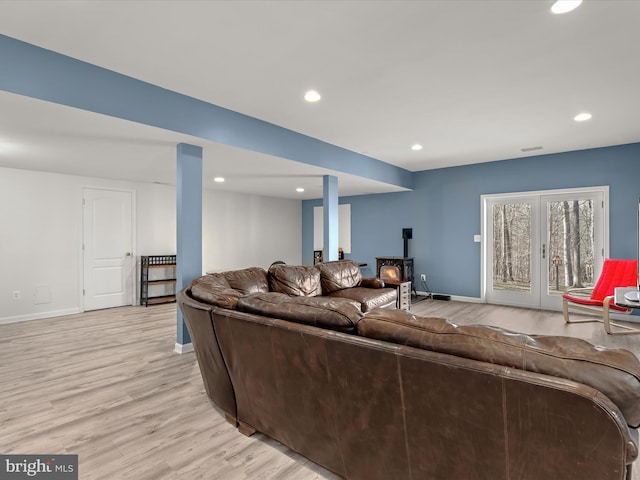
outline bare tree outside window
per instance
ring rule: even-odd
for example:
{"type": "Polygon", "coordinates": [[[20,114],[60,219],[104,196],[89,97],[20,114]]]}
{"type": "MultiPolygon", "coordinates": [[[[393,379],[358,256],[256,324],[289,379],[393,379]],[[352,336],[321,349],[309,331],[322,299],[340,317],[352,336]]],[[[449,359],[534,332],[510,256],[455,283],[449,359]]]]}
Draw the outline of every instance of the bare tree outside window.
{"type": "Polygon", "coordinates": [[[493,279],[494,289],[498,290],[503,289],[525,291],[531,291],[531,271],[530,267],[531,249],[531,206],[526,203],[513,203],[509,204],[495,205],[493,210],[494,232],[493,244],[494,248],[494,272],[493,279]]]}
{"type": "Polygon", "coordinates": [[[557,271],[550,264],[549,279],[549,292],[561,294],[569,288],[590,287],[594,285],[593,271],[594,259],[594,220],[593,201],[589,200],[580,201],[574,200],[559,202],[548,202],[548,208],[549,222],[552,227],[549,242],[549,252],[552,257],[556,255],[562,259],[563,268],[558,270],[559,279],[555,277],[557,271]],[[558,283],[559,289],[555,290],[558,283]]]}
{"type": "MultiPolygon", "coordinates": [[[[549,294],[560,294],[572,287],[593,287],[594,243],[594,208],[592,200],[572,200],[568,201],[547,201],[548,227],[549,237],[545,243],[545,257],[549,271],[549,294]]],[[[493,288],[497,290],[510,290],[527,292],[531,290],[531,206],[525,202],[494,205],[493,210],[493,288]]]]}

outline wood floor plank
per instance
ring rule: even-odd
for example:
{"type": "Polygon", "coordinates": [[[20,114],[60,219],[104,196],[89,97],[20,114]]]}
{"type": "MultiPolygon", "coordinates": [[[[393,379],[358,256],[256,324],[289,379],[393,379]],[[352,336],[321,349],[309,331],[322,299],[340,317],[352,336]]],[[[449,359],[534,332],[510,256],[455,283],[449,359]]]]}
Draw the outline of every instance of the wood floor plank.
{"type": "MultiPolygon", "coordinates": [[[[0,452],[8,454],[78,453],[80,477],[84,480],[134,479],[139,480],[257,480],[338,480],[337,476],[262,434],[246,437],[225,421],[223,414],[207,399],[194,354],[174,354],[176,305],[171,304],[148,307],[126,307],[55,318],[0,325],[0,452]]],[[[607,336],[600,324],[565,325],[561,313],[449,301],[424,300],[412,306],[412,312],[419,315],[444,317],[461,324],[484,323],[522,332],[574,336],[611,348],[624,347],[640,355],[640,335],[607,336]]],[[[635,471],[632,479],[640,480],[640,472],[635,471]]]]}

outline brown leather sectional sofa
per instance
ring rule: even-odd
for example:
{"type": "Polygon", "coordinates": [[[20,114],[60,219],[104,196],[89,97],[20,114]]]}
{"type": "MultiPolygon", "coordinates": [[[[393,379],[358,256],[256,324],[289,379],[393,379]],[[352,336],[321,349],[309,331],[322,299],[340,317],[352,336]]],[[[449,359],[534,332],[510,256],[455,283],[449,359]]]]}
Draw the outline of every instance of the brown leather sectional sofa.
{"type": "Polygon", "coordinates": [[[312,315],[329,307],[336,311],[344,310],[344,315],[353,315],[352,309],[356,308],[360,314],[378,307],[390,307],[395,306],[397,295],[395,288],[385,288],[383,281],[377,278],[362,278],[359,265],[350,259],[323,263],[313,266],[274,264],[267,270],[256,267],[233,271],[209,274],[194,280],[190,286],[193,297],[218,306],[243,310],[260,312],[269,307],[273,313],[281,309],[284,314],[292,308],[296,308],[296,319],[308,312],[312,315]]]}
{"type": "MultiPolygon", "coordinates": [[[[575,338],[526,335],[486,326],[459,326],[440,318],[421,318],[396,309],[372,308],[363,313],[356,301],[339,296],[298,296],[278,291],[265,292],[237,279],[263,278],[252,269],[199,278],[178,294],[178,303],[188,326],[208,397],[243,434],[260,431],[344,478],[374,480],[460,479],[464,480],[631,479],[631,465],[638,455],[637,427],[640,423],[640,362],[630,351],[604,349],[575,338]],[[243,293],[233,287],[243,284],[243,293]]],[[[290,266],[284,288],[316,293],[305,266],[295,276],[290,266]]],[[[268,274],[266,284],[276,285],[268,274]]]]}

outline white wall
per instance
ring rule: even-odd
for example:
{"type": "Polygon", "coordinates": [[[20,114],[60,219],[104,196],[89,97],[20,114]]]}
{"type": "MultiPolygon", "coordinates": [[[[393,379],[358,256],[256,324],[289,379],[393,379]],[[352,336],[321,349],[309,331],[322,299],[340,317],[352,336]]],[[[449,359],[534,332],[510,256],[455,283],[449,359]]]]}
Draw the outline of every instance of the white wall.
{"type": "Polygon", "coordinates": [[[79,278],[80,262],[79,247],[81,243],[81,194],[77,178],[0,168],[0,319],[13,318],[19,319],[45,315],[77,312],[79,300],[79,278]],[[50,285],[51,303],[34,305],[35,285],[50,285]],[[13,300],[12,291],[20,291],[20,300],[13,300]]]}
{"type": "Polygon", "coordinates": [[[300,264],[302,260],[302,224],[301,201],[217,192],[206,190],[203,196],[203,272],[228,270],[253,266],[268,268],[271,263],[279,259],[290,264],[300,264]]]}
{"type": "MultiPolygon", "coordinates": [[[[61,315],[82,311],[82,267],[82,187],[103,187],[133,189],[136,193],[136,255],[176,254],[176,198],[175,187],[162,185],[128,182],[0,168],[0,323],[61,315]],[[48,286],[51,302],[40,304],[33,303],[37,286],[48,286]],[[20,291],[21,299],[13,299],[13,291],[20,291]]],[[[268,267],[275,259],[294,264],[301,263],[301,201],[287,200],[205,190],[203,197],[203,271],[217,271],[254,266],[268,267]]]]}

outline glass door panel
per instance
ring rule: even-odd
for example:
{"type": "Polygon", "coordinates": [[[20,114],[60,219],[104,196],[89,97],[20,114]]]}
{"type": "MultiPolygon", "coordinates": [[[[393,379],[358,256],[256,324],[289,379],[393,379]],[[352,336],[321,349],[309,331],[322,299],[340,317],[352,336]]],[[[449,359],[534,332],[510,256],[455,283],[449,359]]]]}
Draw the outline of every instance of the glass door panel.
{"type": "Polygon", "coordinates": [[[488,280],[486,293],[488,301],[496,303],[533,306],[538,303],[539,295],[538,269],[535,259],[537,220],[536,198],[506,198],[489,201],[487,208],[489,233],[491,241],[487,252],[488,268],[491,268],[491,275],[488,280]]]}
{"type": "Polygon", "coordinates": [[[531,293],[531,205],[527,203],[510,203],[510,204],[493,205],[493,286],[494,290],[507,290],[531,293]]]}
{"type": "Polygon", "coordinates": [[[546,274],[546,285],[541,300],[541,306],[545,308],[561,308],[561,295],[571,288],[589,288],[594,286],[603,258],[602,195],[597,192],[587,194],[543,197],[546,207],[546,225],[544,225],[546,241],[546,251],[543,259],[543,268],[546,274]]]}

